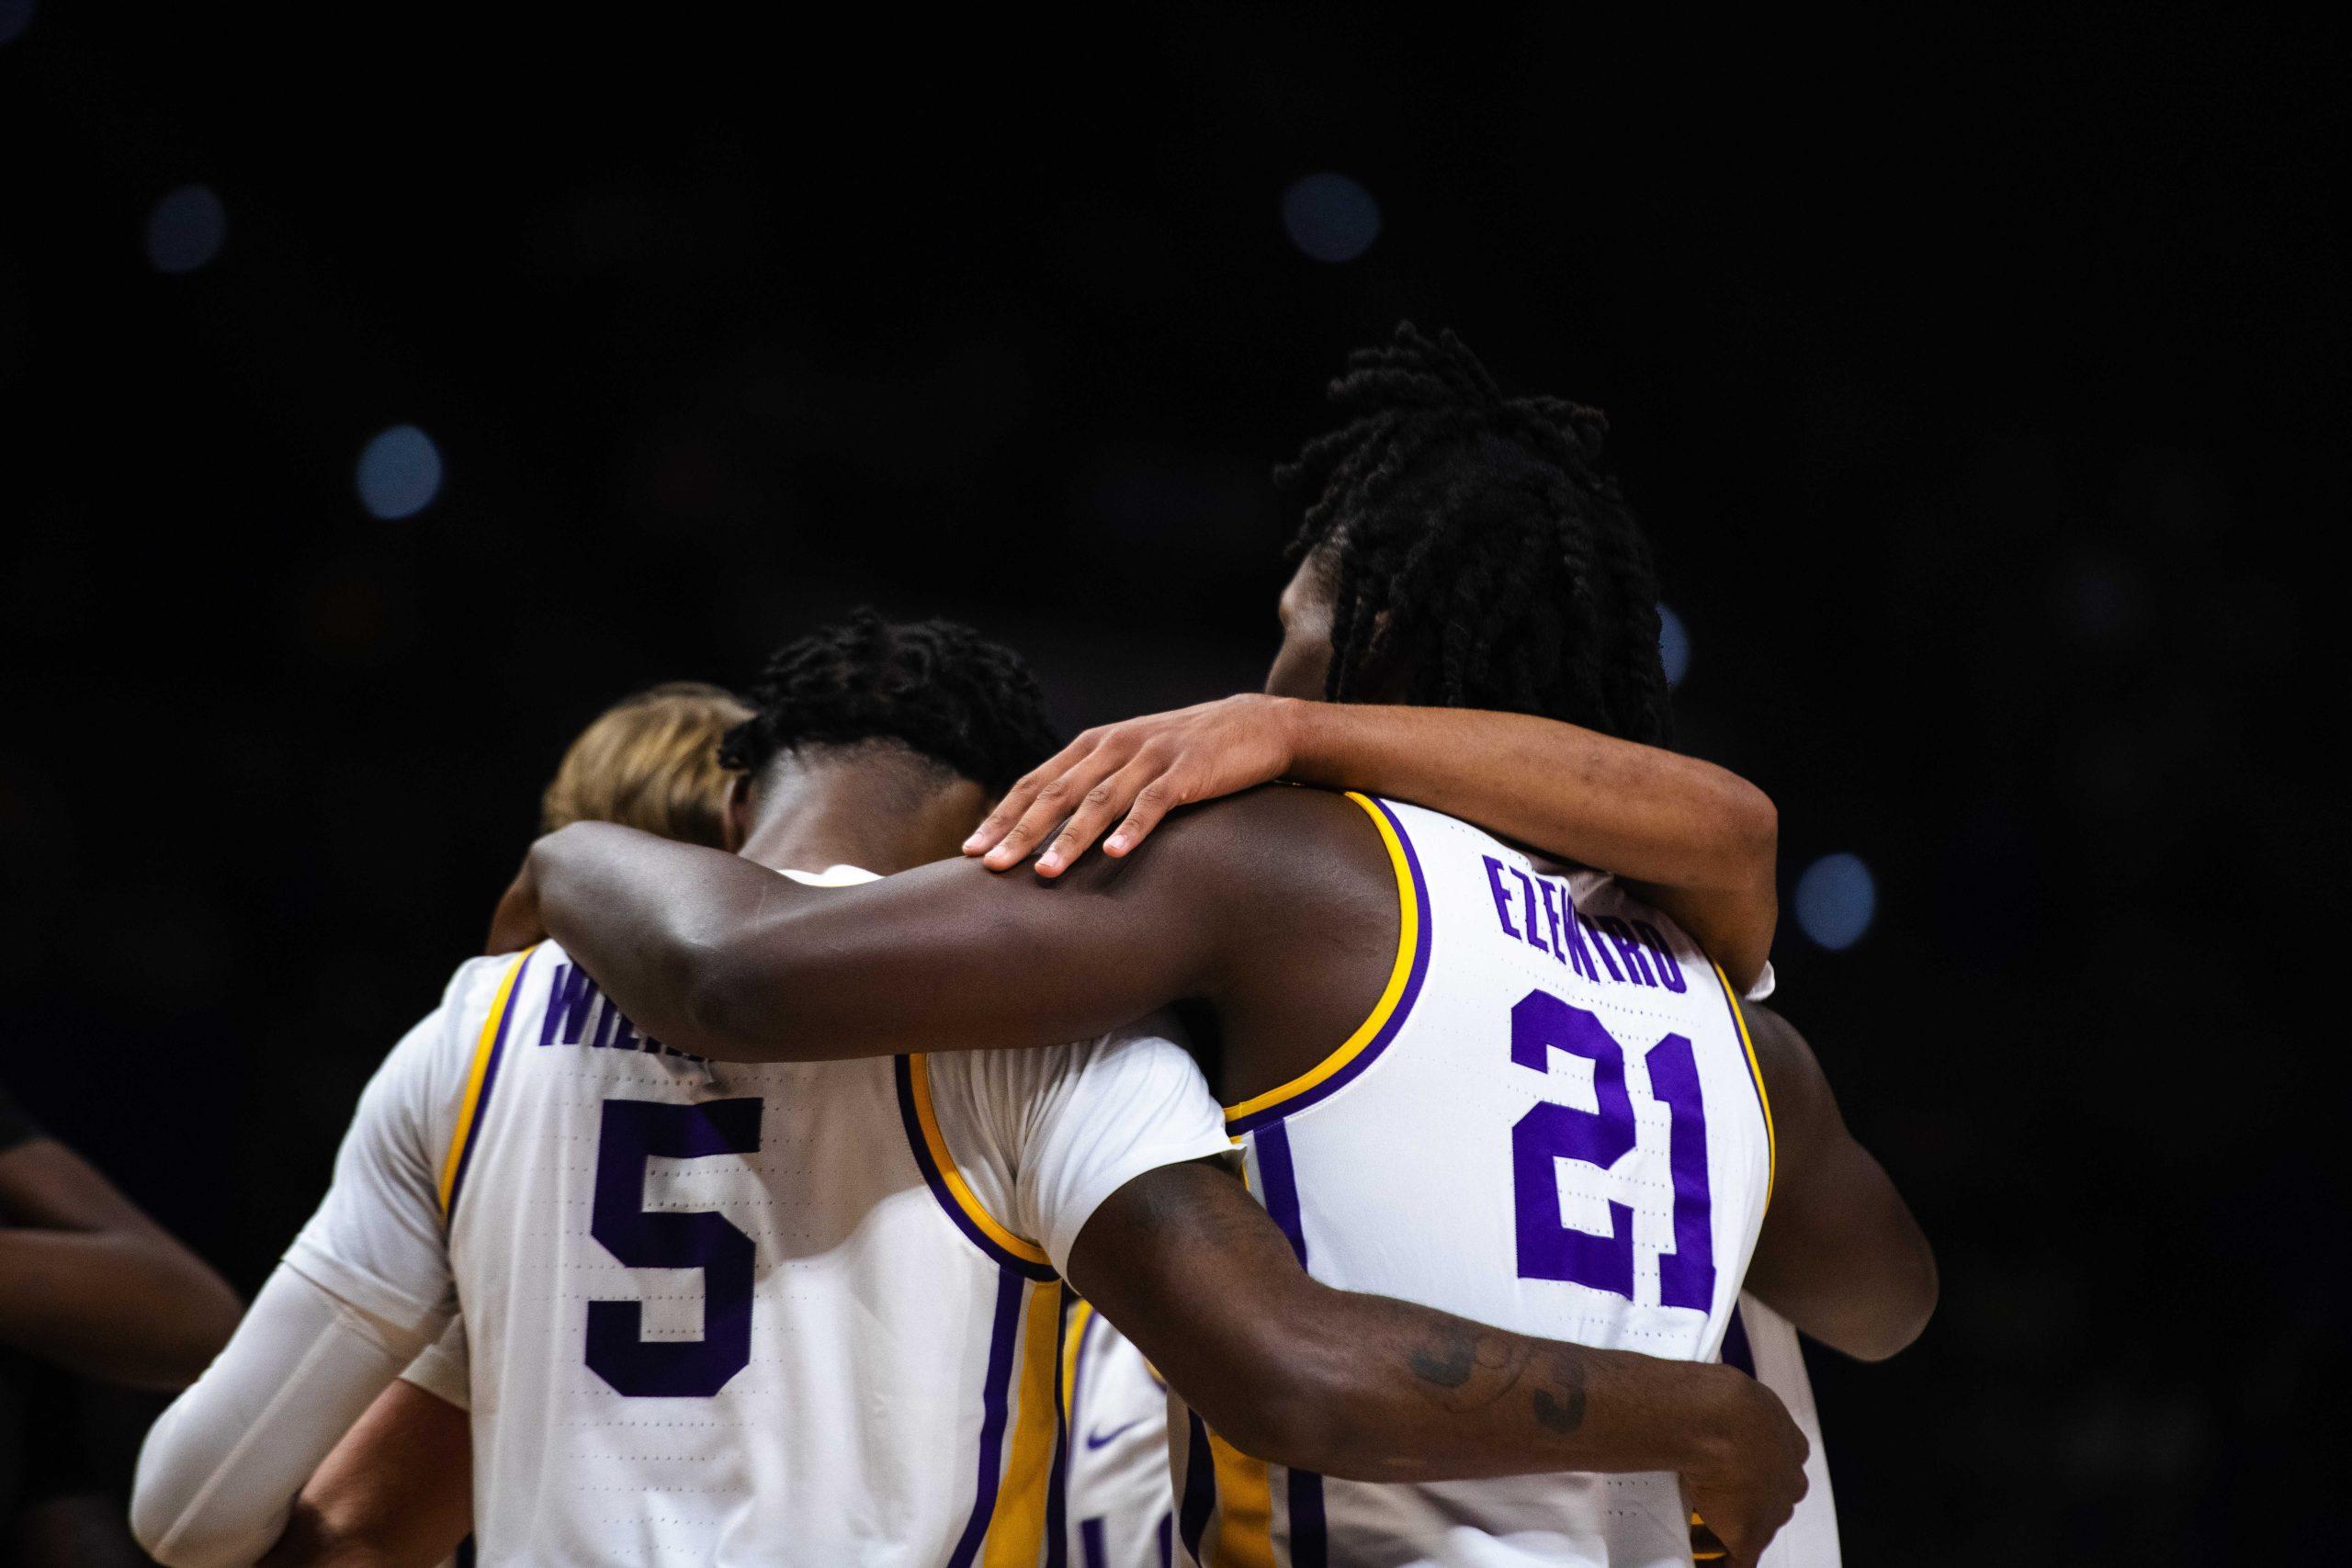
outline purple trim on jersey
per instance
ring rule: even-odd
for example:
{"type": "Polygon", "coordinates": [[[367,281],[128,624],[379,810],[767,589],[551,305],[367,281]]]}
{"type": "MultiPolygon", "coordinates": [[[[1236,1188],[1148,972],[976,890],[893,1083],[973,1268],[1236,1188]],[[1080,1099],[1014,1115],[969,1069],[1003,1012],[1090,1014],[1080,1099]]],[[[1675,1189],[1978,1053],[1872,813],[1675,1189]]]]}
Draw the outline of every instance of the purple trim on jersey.
{"type": "Polygon", "coordinates": [[[1293,1470],[1288,1472],[1288,1542],[1290,1568],[1326,1568],[1328,1549],[1323,1478],[1319,1473],[1293,1470]]]}
{"type": "Polygon", "coordinates": [[[912,1156],[936,1201],[963,1234],[992,1261],[1030,1280],[1044,1281],[1057,1278],[1052,1265],[1030,1262],[1001,1247],[984,1233],[956,1201],[930,1154],[915,1105],[910,1060],[903,1055],[893,1058],[893,1072],[903,1126],[912,1156]]]}
{"type": "MultiPolygon", "coordinates": [[[[1309,1264],[1294,1166],[1285,1126],[1279,1121],[1259,1128],[1252,1136],[1265,1208],[1291,1244],[1303,1269],[1309,1264]]],[[[1322,1475],[1293,1468],[1286,1472],[1289,1562],[1292,1568],[1325,1568],[1328,1546],[1322,1475]]]]}
{"type": "Polygon", "coordinates": [[[466,1130],[466,1140],[452,1179],[445,1224],[452,1224],[473,1156],[481,1140],[481,1134],[503,1060],[503,1046],[534,951],[526,953],[515,970],[512,985],[506,987],[503,1008],[494,1032],[470,1125],[466,1130]]]}
{"type": "Polygon", "coordinates": [[[1284,1125],[1278,1122],[1258,1129],[1251,1140],[1257,1154],[1264,1207],[1288,1239],[1302,1269],[1307,1268],[1308,1253],[1304,1235],[1292,1158],[1284,1125]]]}
{"type": "Polygon", "coordinates": [[[1727,1320],[1725,1336],[1720,1359],[1752,1378],[1756,1376],[1755,1363],[1750,1344],[1737,1303],[1736,1301],[1727,1320]]]}
{"type": "Polygon", "coordinates": [[[1362,1075],[1385,1052],[1409,1016],[1426,976],[1432,942],[1432,912],[1422,869],[1411,840],[1403,824],[1385,801],[1365,795],[1388,823],[1403,851],[1419,914],[1416,946],[1404,987],[1390,1013],[1372,1040],[1346,1065],[1309,1090],[1243,1116],[1228,1119],[1226,1131],[1237,1135],[1304,1111],[1329,1097],[1362,1075]]]}
{"type": "Polygon", "coordinates": [[[1074,1370],[1071,1391],[1061,1387],[1063,1359],[1058,1352],[1065,1340],[1073,1293],[1065,1288],[1058,1292],[1057,1327],[1055,1339],[1053,1411],[1057,1426],[1049,1475],[1045,1568],[1068,1568],[1069,1455],[1075,1422],[1062,1419],[1066,1403],[1074,1414],[1074,1370]]]}
{"type": "Polygon", "coordinates": [[[1182,1503],[1181,1530],[1185,1550],[1197,1563],[1201,1541],[1216,1500],[1214,1460],[1204,1425],[1197,1414],[1187,1409],[1188,1440],[1185,1483],[1182,1503]]]}
{"type": "Polygon", "coordinates": [[[1001,1483],[1009,1394],[1026,1282],[1022,1276],[1009,1269],[1001,1271],[984,1389],[984,1409],[979,1438],[977,1495],[973,1511],[948,1561],[948,1568],[969,1568],[988,1532],[1001,1483]]]}
{"type": "Polygon", "coordinates": [[[1760,1062],[1754,1057],[1749,1034],[1738,1002],[1729,987],[1728,979],[1718,971],[1719,984],[1734,1025],[1735,1040],[1739,1043],[1742,1062],[1758,1098],[1759,1110],[1769,1131],[1770,1115],[1760,1077],[1760,1062]]]}

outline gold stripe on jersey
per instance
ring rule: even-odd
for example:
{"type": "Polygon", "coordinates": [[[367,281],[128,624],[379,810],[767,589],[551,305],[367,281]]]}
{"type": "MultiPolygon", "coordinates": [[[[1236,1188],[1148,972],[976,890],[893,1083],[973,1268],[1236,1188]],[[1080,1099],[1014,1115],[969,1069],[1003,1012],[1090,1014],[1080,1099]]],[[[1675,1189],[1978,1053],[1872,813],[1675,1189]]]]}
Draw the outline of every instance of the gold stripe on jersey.
{"type": "Polygon", "coordinates": [[[1736,994],[1720,966],[1711,964],[1723,989],[1737,1028],[1763,1114],[1768,1138],[1768,1189],[1762,1213],[1768,1213],[1777,1170],[1777,1142],[1769,1096],[1746,1020],[1736,994]]]}
{"type": "Polygon", "coordinates": [[[1267,1462],[1244,1454],[1210,1429],[1208,1438],[1214,1461],[1218,1508],[1211,1568],[1275,1568],[1276,1562],[1272,1538],[1271,1481],[1267,1462]]]}
{"type": "Polygon", "coordinates": [[[927,1056],[913,1053],[908,1057],[910,1080],[919,1127],[926,1146],[951,1196],[968,1218],[999,1247],[1017,1258],[1033,1264],[1050,1267],[1050,1259],[1043,1248],[1007,1229],[987,1212],[964,1179],[939,1128],[933,1110],[928,1076],[927,1056]]]}
{"type": "Polygon", "coordinates": [[[518,975],[532,949],[526,948],[514,958],[503,976],[478,1038],[456,1125],[440,1176],[437,1191],[439,1205],[446,1221],[457,1177],[481,1106],[485,1077],[518,975]]]}
{"type": "Polygon", "coordinates": [[[1023,1350],[1015,1384],[1019,1407],[1010,1451],[980,1558],[982,1568],[1036,1568],[1045,1544],[1054,1450],[1060,1425],[1055,1385],[1061,1357],[1061,1280],[1032,1284],[1023,1311],[1023,1350]]]}
{"type": "Polygon", "coordinates": [[[1061,1381],[1061,1404],[1065,1423],[1074,1422],[1076,1418],[1073,1402],[1078,1374],[1078,1366],[1088,1324],[1095,1312],[1091,1303],[1080,1297],[1074,1298],[1063,1334],[1061,1381]]]}
{"type": "Polygon", "coordinates": [[[1372,819],[1389,858],[1397,886],[1400,919],[1396,953],[1387,982],[1371,1014],[1341,1045],[1307,1072],[1274,1089],[1224,1110],[1228,1122],[1250,1115],[1311,1091],[1351,1063],[1380,1032],[1396,1009],[1410,976],[1422,918],[1406,851],[1385,814],[1366,795],[1348,791],[1346,798],[1357,804],[1372,819]]]}

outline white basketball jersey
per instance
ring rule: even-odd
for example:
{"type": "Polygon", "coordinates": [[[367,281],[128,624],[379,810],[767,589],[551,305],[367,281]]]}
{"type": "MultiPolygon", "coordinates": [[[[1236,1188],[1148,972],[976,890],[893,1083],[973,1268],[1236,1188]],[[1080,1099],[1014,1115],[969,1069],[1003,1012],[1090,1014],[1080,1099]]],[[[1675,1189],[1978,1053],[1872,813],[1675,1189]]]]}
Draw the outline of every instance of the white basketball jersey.
{"type": "Polygon", "coordinates": [[[1067,1561],[1076,1568],[1170,1568],[1172,1535],[1172,1500],[1170,1473],[1170,1408],[1167,1386],[1135,1345],[1082,1299],[1069,1313],[1065,1349],[1069,1440],[1067,1561]]]}
{"type": "Polygon", "coordinates": [[[1057,1049],[811,1064],[704,1064],[647,1040],[549,943],[461,971],[446,1007],[387,1062],[339,1162],[335,1192],[288,1257],[290,1265],[363,1303],[370,1289],[462,1303],[475,1437],[475,1539],[481,1564],[835,1564],[1030,1568],[1059,1555],[1063,1325],[1070,1300],[1056,1271],[1095,1205],[1142,1170],[1229,1151],[1214,1100],[1183,1049],[1148,1025],[1057,1049]]]}
{"type": "Polygon", "coordinates": [[[1811,1447],[1804,1468],[1809,1488],[1790,1518],[1758,1561],[1758,1568],[1841,1568],[1841,1546],[1821,1423],[1797,1331],[1788,1320],[1753,1296],[1743,1294],[1730,1320],[1722,1359],[1751,1375],[1779,1396],[1811,1447]]]}
{"type": "MultiPolygon", "coordinates": [[[[1466,824],[1418,807],[1353,795],[1386,843],[1400,893],[1400,944],[1384,996],[1362,1027],[1315,1069],[1226,1111],[1228,1128],[1245,1145],[1251,1184],[1315,1278],[1338,1287],[1394,1296],[1530,1335],[1696,1361],[1716,1357],[1767,1202],[1772,1165],[1769,1117],[1736,1000],[1690,939],[1604,874],[1552,870],[1466,824]]],[[[1179,1544],[1200,1564],[1689,1564],[1690,1524],[1673,1474],[1555,1475],[1427,1485],[1349,1483],[1245,1460],[1188,1413],[1177,1440],[1179,1544]]]]}

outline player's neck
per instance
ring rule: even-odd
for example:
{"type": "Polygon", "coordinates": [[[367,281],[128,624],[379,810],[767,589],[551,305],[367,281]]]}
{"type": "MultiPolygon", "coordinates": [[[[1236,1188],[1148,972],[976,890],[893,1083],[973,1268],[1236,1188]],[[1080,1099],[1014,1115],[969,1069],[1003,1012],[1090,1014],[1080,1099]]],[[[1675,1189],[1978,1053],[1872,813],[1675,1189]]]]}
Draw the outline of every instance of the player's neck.
{"type": "Polygon", "coordinates": [[[862,750],[842,758],[779,759],[763,777],[753,819],[741,850],[744,857],[774,869],[820,871],[837,864],[851,864],[885,875],[956,855],[988,804],[980,786],[913,759],[862,750]]]}

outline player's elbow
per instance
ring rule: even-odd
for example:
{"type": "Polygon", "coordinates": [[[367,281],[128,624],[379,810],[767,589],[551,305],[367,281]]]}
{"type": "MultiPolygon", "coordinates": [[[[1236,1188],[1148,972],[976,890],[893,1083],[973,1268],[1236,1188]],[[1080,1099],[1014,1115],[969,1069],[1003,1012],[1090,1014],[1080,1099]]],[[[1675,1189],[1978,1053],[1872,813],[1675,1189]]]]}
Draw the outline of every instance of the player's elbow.
{"type": "Polygon", "coordinates": [[[1933,1314],[1939,1297],[1939,1272],[1932,1251],[1923,1236],[1916,1235],[1885,1272],[1873,1309],[1839,1348],[1859,1359],[1871,1362],[1883,1361],[1908,1348],[1920,1337],[1933,1314]]]}
{"type": "Polygon", "coordinates": [[[1883,1359],[1908,1348],[1923,1334],[1939,1303],[1940,1288],[1939,1270],[1931,1247],[1921,1235],[1911,1250],[1896,1298],[1897,1304],[1883,1355],[1872,1359],[1883,1359]]]}
{"type": "Polygon", "coordinates": [[[669,957],[670,991],[679,998],[679,1017],[663,1037],[667,1044],[723,1060],[763,1060],[776,1057],[776,1046],[793,1021],[796,988],[786,965],[779,967],[779,953],[789,958],[790,943],[753,940],[750,934],[729,933],[712,940],[677,942],[669,957]]]}
{"type": "Polygon", "coordinates": [[[1713,814],[1720,836],[1719,855],[1739,886],[1771,888],[1776,884],[1778,847],[1778,815],[1776,804],[1763,790],[1741,777],[1726,773],[1719,809],[1713,814]]]}

